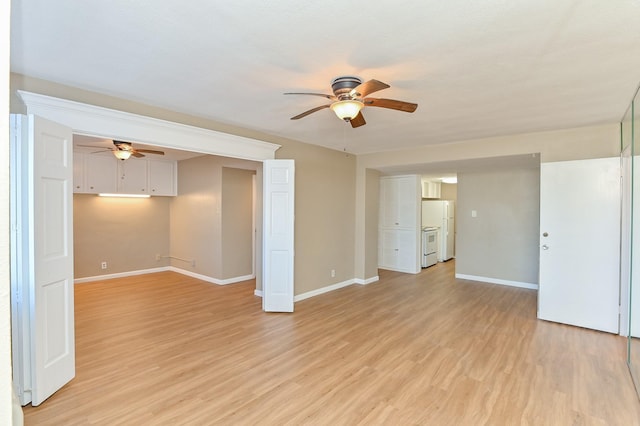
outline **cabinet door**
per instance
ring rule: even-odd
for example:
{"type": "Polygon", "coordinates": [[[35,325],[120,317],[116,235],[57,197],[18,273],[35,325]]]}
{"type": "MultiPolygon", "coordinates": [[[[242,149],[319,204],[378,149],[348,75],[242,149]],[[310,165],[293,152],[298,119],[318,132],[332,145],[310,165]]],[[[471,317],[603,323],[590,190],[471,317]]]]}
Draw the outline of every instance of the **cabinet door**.
{"type": "Polygon", "coordinates": [[[381,229],[379,236],[379,256],[378,263],[380,268],[409,273],[416,273],[420,271],[419,259],[417,255],[417,231],[400,229],[381,229]]]}
{"type": "Polygon", "coordinates": [[[112,156],[90,155],[85,156],[84,166],[85,166],[85,193],[113,193],[117,192],[117,159],[112,156]]]}
{"type": "Polygon", "coordinates": [[[418,178],[414,176],[410,176],[408,177],[398,178],[397,189],[397,196],[396,203],[397,207],[396,220],[395,219],[396,226],[403,227],[416,227],[418,223],[417,217],[419,198],[420,200],[420,191],[418,178]]]}
{"type": "Polygon", "coordinates": [[[413,230],[397,230],[396,232],[397,260],[396,267],[398,271],[410,273],[417,273],[420,269],[416,255],[417,249],[417,232],[413,230]]]}
{"type": "Polygon", "coordinates": [[[379,247],[379,257],[378,261],[379,267],[386,269],[391,269],[395,270],[397,265],[398,259],[397,234],[395,230],[384,229],[380,230],[379,247]]]}
{"type": "Polygon", "coordinates": [[[379,226],[383,227],[398,228],[416,227],[418,225],[420,193],[420,188],[419,177],[415,176],[404,176],[402,177],[389,177],[380,179],[380,215],[379,226]]]}
{"type": "Polygon", "coordinates": [[[398,226],[397,220],[397,192],[398,182],[396,178],[380,178],[380,201],[379,199],[380,206],[380,226],[385,227],[391,227],[398,226]]]}
{"type": "Polygon", "coordinates": [[[73,193],[84,193],[84,164],[85,154],[81,153],[73,152],[73,193]]]}
{"type": "Polygon", "coordinates": [[[151,195],[160,196],[173,196],[177,195],[176,184],[176,162],[148,160],[149,191],[151,195]]]}
{"type": "Polygon", "coordinates": [[[133,158],[128,160],[119,162],[118,191],[120,193],[133,194],[148,194],[147,169],[147,161],[133,158]]]}

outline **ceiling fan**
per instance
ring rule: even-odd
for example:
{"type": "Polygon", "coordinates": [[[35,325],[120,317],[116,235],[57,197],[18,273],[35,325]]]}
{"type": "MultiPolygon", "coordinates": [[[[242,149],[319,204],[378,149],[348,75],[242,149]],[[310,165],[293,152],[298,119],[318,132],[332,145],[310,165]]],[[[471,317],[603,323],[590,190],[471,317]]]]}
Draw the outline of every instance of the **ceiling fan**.
{"type": "MultiPolygon", "coordinates": [[[[143,153],[160,155],[164,155],[164,151],[145,149],[137,149],[133,147],[131,142],[125,142],[121,141],[113,140],[114,148],[108,148],[104,150],[100,151],[95,151],[97,152],[112,151],[115,157],[121,160],[126,160],[132,156],[138,158],[146,157],[143,153]]],[[[78,146],[95,148],[95,146],[85,145],[78,145],[78,146]]]]}
{"type": "Polygon", "coordinates": [[[333,110],[339,118],[350,123],[353,128],[359,127],[365,125],[366,123],[361,110],[365,107],[379,107],[412,113],[417,109],[418,105],[414,103],[388,99],[366,97],[370,94],[390,87],[389,85],[374,79],[368,81],[363,83],[360,78],[352,76],[342,76],[332,80],[331,84],[333,95],[314,93],[283,93],[286,95],[308,95],[324,97],[334,102],[333,103],[319,106],[290,118],[296,120],[307,116],[322,109],[329,108],[333,110]]]}

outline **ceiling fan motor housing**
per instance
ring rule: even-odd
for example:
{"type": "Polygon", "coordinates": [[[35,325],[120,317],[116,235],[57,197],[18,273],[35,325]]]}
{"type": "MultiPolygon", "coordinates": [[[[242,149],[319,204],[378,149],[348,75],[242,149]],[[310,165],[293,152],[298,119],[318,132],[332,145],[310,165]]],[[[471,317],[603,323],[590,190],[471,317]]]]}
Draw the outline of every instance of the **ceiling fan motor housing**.
{"type": "Polygon", "coordinates": [[[359,86],[363,82],[360,78],[353,76],[341,76],[343,77],[338,77],[332,80],[331,85],[334,94],[338,99],[343,100],[352,98],[350,93],[355,87],[359,86]]]}

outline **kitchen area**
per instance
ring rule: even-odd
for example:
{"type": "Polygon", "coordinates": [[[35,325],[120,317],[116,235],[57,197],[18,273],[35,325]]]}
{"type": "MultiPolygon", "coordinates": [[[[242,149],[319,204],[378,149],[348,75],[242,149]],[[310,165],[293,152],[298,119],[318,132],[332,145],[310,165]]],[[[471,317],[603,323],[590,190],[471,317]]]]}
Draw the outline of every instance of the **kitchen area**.
{"type": "Polygon", "coordinates": [[[415,274],[438,263],[447,261],[455,257],[455,209],[457,198],[457,179],[455,174],[439,177],[414,175],[380,177],[380,207],[378,264],[380,268],[415,274]]]}
{"type": "Polygon", "coordinates": [[[435,179],[421,178],[422,191],[421,212],[421,240],[422,256],[421,267],[426,268],[434,265],[438,262],[445,262],[455,257],[455,207],[457,191],[457,183],[456,176],[435,179]]]}

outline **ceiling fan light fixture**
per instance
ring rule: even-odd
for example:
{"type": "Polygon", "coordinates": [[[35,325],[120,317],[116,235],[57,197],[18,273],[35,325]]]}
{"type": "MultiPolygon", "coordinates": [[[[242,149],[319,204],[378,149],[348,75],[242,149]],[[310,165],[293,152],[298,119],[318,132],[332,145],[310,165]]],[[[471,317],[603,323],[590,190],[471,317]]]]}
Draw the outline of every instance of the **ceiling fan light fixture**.
{"type": "Polygon", "coordinates": [[[361,101],[348,99],[334,102],[330,107],[339,118],[343,120],[348,121],[355,118],[360,112],[364,105],[361,101]]]}
{"type": "Polygon", "coordinates": [[[127,150],[119,150],[119,149],[113,151],[115,157],[123,161],[129,159],[132,154],[132,152],[127,150]]]}

